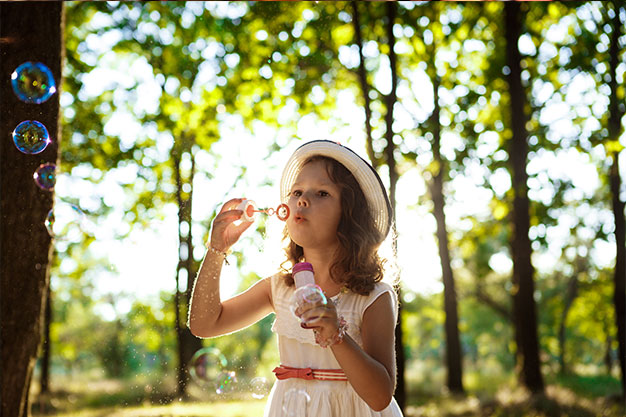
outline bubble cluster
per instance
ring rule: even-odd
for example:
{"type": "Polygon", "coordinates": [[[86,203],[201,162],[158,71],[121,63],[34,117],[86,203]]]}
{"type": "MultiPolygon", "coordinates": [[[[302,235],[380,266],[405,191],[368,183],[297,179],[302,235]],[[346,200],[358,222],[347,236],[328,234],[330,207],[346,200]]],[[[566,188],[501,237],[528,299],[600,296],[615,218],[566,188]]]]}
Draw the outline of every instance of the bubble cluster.
{"type": "Polygon", "coordinates": [[[37,154],[43,151],[51,142],[51,141],[47,128],[41,123],[34,120],[26,120],[16,126],[12,133],[14,143],[18,150],[26,154],[37,154]]]}
{"type": "Polygon", "coordinates": [[[38,187],[44,190],[49,191],[53,190],[56,183],[56,165],[52,163],[44,163],[38,167],[33,176],[34,180],[38,187]]]}
{"type": "Polygon", "coordinates": [[[11,75],[11,82],[14,93],[19,99],[27,103],[39,104],[48,100],[56,91],[56,87],[53,75],[49,68],[45,65],[39,62],[32,62],[28,61],[18,66],[11,75]]]}

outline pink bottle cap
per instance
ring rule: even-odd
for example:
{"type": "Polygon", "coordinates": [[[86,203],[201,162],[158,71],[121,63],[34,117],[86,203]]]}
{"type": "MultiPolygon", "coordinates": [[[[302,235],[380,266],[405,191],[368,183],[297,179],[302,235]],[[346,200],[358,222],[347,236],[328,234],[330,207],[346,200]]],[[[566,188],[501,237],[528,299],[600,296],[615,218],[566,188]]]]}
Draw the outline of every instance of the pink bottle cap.
{"type": "Polygon", "coordinates": [[[311,263],[305,262],[301,262],[295,264],[292,269],[292,274],[295,274],[301,271],[305,271],[307,270],[312,272],[313,274],[313,268],[311,263]]]}

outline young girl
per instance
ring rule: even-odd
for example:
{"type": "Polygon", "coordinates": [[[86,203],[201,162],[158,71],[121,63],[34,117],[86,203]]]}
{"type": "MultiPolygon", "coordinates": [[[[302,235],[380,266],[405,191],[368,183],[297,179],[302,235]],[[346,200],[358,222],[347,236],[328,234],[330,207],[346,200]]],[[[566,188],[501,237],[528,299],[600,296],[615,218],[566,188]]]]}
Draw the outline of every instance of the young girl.
{"type": "Polygon", "coordinates": [[[271,392],[264,416],[315,416],[326,417],[403,416],[393,397],[396,378],[394,340],[394,329],[397,317],[397,297],[392,287],[383,281],[382,261],[376,252],[390,230],[391,209],[385,189],[375,170],[354,152],[334,142],[322,140],[306,143],[295,151],[284,169],[280,185],[281,199],[290,209],[285,230],[287,260],[282,266],[282,272],[259,281],[244,292],[224,301],[220,299],[219,280],[222,264],[230,248],[253,222],[241,221],[243,211],[235,209],[243,199],[232,199],[225,204],[214,220],[207,252],[195,282],[189,316],[189,326],[194,335],[205,338],[228,334],[249,326],[273,312],[277,315],[272,330],[277,333],[281,364],[274,369],[277,380],[271,392]],[[293,314],[294,281],[290,271],[283,267],[305,261],[313,265],[316,283],[331,301],[297,309],[293,314]]]}

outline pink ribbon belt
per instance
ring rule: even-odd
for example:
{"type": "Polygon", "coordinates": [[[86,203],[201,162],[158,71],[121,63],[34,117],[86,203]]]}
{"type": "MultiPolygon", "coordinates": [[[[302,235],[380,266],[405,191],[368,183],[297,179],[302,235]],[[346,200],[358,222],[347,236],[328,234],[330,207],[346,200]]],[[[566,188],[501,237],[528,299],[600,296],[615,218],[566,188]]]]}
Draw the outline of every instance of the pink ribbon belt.
{"type": "Polygon", "coordinates": [[[341,381],[348,381],[348,380],[343,370],[339,369],[322,369],[300,368],[296,368],[280,365],[272,370],[278,380],[282,380],[292,378],[296,378],[308,380],[318,380],[341,381]]]}

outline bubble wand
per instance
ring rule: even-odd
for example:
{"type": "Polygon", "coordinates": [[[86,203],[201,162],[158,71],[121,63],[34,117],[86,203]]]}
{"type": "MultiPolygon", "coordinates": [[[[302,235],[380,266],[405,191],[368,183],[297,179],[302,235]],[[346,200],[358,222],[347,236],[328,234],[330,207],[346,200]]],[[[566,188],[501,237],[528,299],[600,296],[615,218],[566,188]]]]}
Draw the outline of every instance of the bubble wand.
{"type": "Polygon", "coordinates": [[[290,210],[288,206],[283,203],[278,205],[276,209],[272,208],[257,208],[256,203],[251,200],[244,200],[235,208],[243,211],[242,219],[251,223],[254,219],[255,213],[263,213],[269,215],[269,216],[276,215],[279,220],[286,221],[290,214],[290,210]]]}

